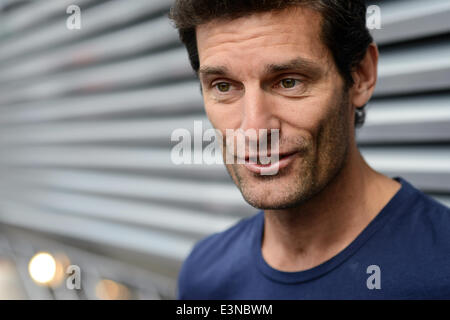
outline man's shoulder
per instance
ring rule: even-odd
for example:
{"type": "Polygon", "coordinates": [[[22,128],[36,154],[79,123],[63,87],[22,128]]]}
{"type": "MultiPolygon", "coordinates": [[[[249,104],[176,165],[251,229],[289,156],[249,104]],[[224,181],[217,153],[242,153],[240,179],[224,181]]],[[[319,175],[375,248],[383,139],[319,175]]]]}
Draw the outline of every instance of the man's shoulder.
{"type": "Polygon", "coordinates": [[[415,201],[411,209],[422,217],[428,219],[434,219],[438,222],[450,221],[450,208],[443,203],[439,202],[437,199],[422,191],[408,182],[409,188],[411,189],[410,193],[414,196],[415,201]]]}
{"type": "Polygon", "coordinates": [[[401,242],[408,241],[410,250],[415,244],[422,249],[427,246],[431,250],[450,249],[450,227],[450,208],[403,179],[402,183],[404,188],[402,196],[398,198],[396,210],[400,210],[399,214],[394,214],[395,218],[391,219],[391,222],[387,228],[390,238],[397,239],[401,242]]]}
{"type": "Polygon", "coordinates": [[[370,250],[365,252],[365,257],[373,261],[377,261],[376,265],[380,266],[384,276],[384,286],[390,290],[393,295],[410,298],[417,297],[447,297],[450,291],[450,279],[447,271],[450,265],[450,227],[450,209],[444,204],[438,201],[433,197],[409,183],[402,182],[405,188],[396,203],[395,211],[389,212],[390,220],[368,246],[370,250]]]}
{"type": "Polygon", "coordinates": [[[201,290],[206,290],[205,283],[208,283],[208,288],[219,287],[225,286],[221,281],[225,281],[238,271],[236,265],[245,269],[245,263],[251,259],[249,253],[251,249],[251,244],[254,239],[258,220],[262,218],[263,211],[260,212],[250,217],[244,218],[239,221],[224,231],[215,233],[203,239],[197,243],[183,263],[178,279],[178,298],[182,299],[189,298],[194,298],[200,296],[207,296],[209,295],[201,290]],[[239,264],[235,263],[239,260],[239,264]]]}
{"type": "Polygon", "coordinates": [[[420,215],[422,219],[421,220],[424,226],[431,230],[432,236],[443,242],[447,244],[446,248],[450,249],[450,208],[445,205],[429,195],[421,192],[421,196],[419,201],[417,203],[416,209],[420,215]]]}

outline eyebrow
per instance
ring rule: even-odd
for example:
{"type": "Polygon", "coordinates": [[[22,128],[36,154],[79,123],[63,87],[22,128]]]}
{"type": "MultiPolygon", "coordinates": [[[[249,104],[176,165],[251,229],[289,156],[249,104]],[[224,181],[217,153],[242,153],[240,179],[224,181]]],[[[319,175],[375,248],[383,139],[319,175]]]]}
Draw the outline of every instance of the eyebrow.
{"type": "Polygon", "coordinates": [[[283,72],[293,70],[301,70],[308,73],[313,78],[319,75],[323,71],[319,64],[310,60],[303,58],[296,58],[286,62],[278,64],[272,64],[266,65],[265,69],[265,73],[268,74],[283,72]]]}
{"type": "MultiPolygon", "coordinates": [[[[312,78],[316,78],[322,73],[322,69],[319,64],[310,60],[303,58],[299,57],[285,62],[273,64],[269,64],[265,66],[264,70],[265,74],[271,74],[283,72],[293,70],[301,70],[306,73],[312,78]]],[[[229,69],[225,66],[203,66],[199,69],[198,74],[205,77],[206,76],[218,75],[223,76],[230,74],[229,69]]]]}
{"type": "Polygon", "coordinates": [[[220,75],[224,76],[230,73],[227,67],[223,66],[203,66],[199,69],[198,74],[203,76],[214,75],[220,75]]]}

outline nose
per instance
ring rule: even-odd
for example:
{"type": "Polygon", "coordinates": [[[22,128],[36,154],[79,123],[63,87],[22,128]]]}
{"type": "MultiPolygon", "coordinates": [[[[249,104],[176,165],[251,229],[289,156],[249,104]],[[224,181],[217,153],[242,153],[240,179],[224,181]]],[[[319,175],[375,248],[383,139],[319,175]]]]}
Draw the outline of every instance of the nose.
{"type": "Polygon", "coordinates": [[[244,95],[241,99],[242,107],[242,118],[240,132],[244,134],[246,143],[246,148],[242,149],[238,146],[238,152],[244,152],[244,149],[248,150],[246,153],[254,154],[258,150],[263,154],[267,154],[270,145],[271,151],[276,153],[276,149],[279,145],[280,131],[275,132],[274,129],[280,130],[281,125],[279,120],[274,114],[276,106],[272,97],[259,86],[257,85],[252,87],[246,87],[244,95]]]}
{"type": "Polygon", "coordinates": [[[275,106],[273,101],[267,92],[266,92],[259,86],[254,86],[245,88],[245,93],[241,101],[243,105],[242,108],[242,119],[240,129],[245,131],[249,129],[255,130],[258,134],[260,129],[267,129],[268,134],[273,129],[280,129],[280,120],[273,114],[275,106]]]}

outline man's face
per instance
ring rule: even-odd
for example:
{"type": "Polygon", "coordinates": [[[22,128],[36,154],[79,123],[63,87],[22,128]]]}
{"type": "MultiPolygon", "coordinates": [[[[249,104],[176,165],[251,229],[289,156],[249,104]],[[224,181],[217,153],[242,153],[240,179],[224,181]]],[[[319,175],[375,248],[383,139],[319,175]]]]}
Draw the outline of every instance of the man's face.
{"type": "MultiPolygon", "coordinates": [[[[226,164],[228,171],[248,203],[260,209],[281,209],[292,208],[309,199],[323,189],[342,168],[347,157],[352,132],[353,112],[343,80],[339,74],[329,51],[320,39],[321,29],[319,13],[305,8],[293,8],[273,13],[261,13],[233,20],[218,20],[199,26],[196,31],[200,63],[200,77],[206,112],[213,126],[225,135],[226,129],[239,130],[279,129],[279,147],[280,158],[286,165],[275,175],[262,175],[242,164],[226,164]],[[284,160],[283,154],[292,154],[284,160]]],[[[225,146],[224,153],[233,152],[225,146]]]]}

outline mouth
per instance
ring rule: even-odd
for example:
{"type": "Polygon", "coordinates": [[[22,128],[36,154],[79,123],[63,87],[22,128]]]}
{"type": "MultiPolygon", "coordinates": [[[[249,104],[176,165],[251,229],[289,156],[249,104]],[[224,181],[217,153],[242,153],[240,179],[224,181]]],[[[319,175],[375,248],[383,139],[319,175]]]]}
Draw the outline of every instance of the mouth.
{"type": "Polygon", "coordinates": [[[251,156],[246,156],[244,165],[249,171],[263,175],[274,175],[278,173],[282,169],[288,167],[299,154],[300,153],[297,151],[282,153],[274,156],[275,160],[276,161],[272,162],[271,154],[264,157],[270,161],[266,164],[261,163],[260,159],[262,158],[258,155],[257,157],[252,157],[257,159],[257,161],[251,161],[251,156]]]}
{"type": "MultiPolygon", "coordinates": [[[[256,162],[259,165],[265,165],[260,162],[260,159],[265,158],[267,159],[268,158],[272,159],[272,154],[268,153],[267,155],[262,155],[258,154],[252,155],[246,155],[244,159],[245,159],[245,163],[255,163],[255,161],[252,161],[252,159],[256,159],[256,162]]],[[[298,151],[293,151],[291,152],[287,152],[276,154],[273,155],[273,158],[278,159],[280,160],[288,157],[294,154],[298,153],[298,151]]]]}

